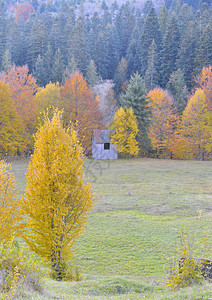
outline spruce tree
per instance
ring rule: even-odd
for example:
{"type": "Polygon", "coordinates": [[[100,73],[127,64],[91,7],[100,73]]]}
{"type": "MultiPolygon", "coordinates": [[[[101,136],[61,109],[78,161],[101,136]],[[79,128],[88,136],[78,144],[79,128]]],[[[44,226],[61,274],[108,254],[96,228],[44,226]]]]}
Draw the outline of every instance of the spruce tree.
{"type": "Polygon", "coordinates": [[[199,46],[196,51],[196,72],[197,74],[200,73],[203,67],[208,67],[206,66],[212,65],[212,30],[210,25],[207,25],[204,30],[203,33],[202,37],[199,42],[199,46]]]}
{"type": "Polygon", "coordinates": [[[2,65],[1,70],[5,72],[5,73],[9,73],[8,72],[11,67],[11,56],[9,51],[8,49],[4,52],[2,60],[2,65]]]}
{"type": "Polygon", "coordinates": [[[79,17],[69,37],[69,50],[68,48],[69,54],[69,59],[74,56],[75,59],[80,70],[83,74],[87,74],[86,73],[88,62],[88,58],[89,60],[87,49],[87,38],[83,20],[82,17],[79,17]]]}
{"type": "Polygon", "coordinates": [[[149,50],[148,57],[148,67],[145,76],[145,83],[147,90],[148,91],[158,86],[159,80],[159,65],[157,49],[154,39],[153,40],[149,50]]]}
{"type": "Polygon", "coordinates": [[[146,0],[146,2],[144,4],[143,12],[144,16],[147,16],[152,8],[154,7],[152,0],[146,0]]]}
{"type": "Polygon", "coordinates": [[[87,73],[87,77],[86,75],[88,85],[92,87],[100,80],[100,78],[97,72],[96,65],[95,67],[95,63],[92,59],[88,67],[87,73]]]}
{"type": "Polygon", "coordinates": [[[54,59],[52,70],[52,80],[55,84],[57,82],[61,83],[63,79],[63,76],[65,68],[63,61],[63,58],[60,49],[58,48],[55,54],[54,59]]]}
{"type": "Polygon", "coordinates": [[[94,56],[94,60],[96,64],[97,68],[97,72],[99,73],[102,78],[104,78],[104,74],[102,70],[103,70],[104,64],[105,63],[104,58],[104,42],[102,30],[99,34],[95,47],[94,56]]]}
{"type": "Polygon", "coordinates": [[[187,104],[188,99],[189,97],[189,93],[186,86],[183,73],[179,68],[177,71],[172,73],[167,84],[167,88],[171,93],[173,95],[175,106],[177,109],[179,114],[182,114],[187,104]]]}
{"type": "Polygon", "coordinates": [[[154,8],[152,8],[146,18],[140,43],[140,48],[139,55],[141,63],[141,74],[144,75],[147,69],[148,65],[148,52],[151,45],[153,38],[159,52],[161,48],[161,32],[160,32],[158,20],[156,12],[154,8]]]}
{"type": "Polygon", "coordinates": [[[178,54],[177,65],[177,67],[181,69],[184,74],[184,76],[186,83],[189,89],[193,84],[193,76],[195,60],[195,56],[196,42],[197,44],[194,24],[191,20],[191,22],[189,22],[182,36],[182,37],[178,54]]]}
{"type": "Polygon", "coordinates": [[[114,76],[117,67],[119,62],[119,41],[115,26],[113,25],[108,24],[105,30],[104,31],[103,36],[104,50],[102,54],[104,63],[102,67],[101,73],[103,78],[106,79],[112,79],[114,76]]]}
{"type": "Polygon", "coordinates": [[[40,21],[36,19],[31,30],[30,34],[28,58],[29,62],[29,69],[32,70],[36,62],[37,58],[39,55],[43,56],[47,49],[47,31],[44,25],[40,21]]]}
{"type": "Polygon", "coordinates": [[[54,57],[53,54],[50,44],[48,44],[46,52],[44,53],[43,62],[45,73],[45,78],[43,78],[43,84],[44,86],[49,83],[52,79],[52,69],[54,57]]]}
{"type": "Polygon", "coordinates": [[[139,26],[136,25],[133,31],[130,42],[127,49],[126,58],[128,66],[128,74],[131,75],[133,74],[137,71],[141,70],[141,65],[139,57],[139,47],[140,31],[139,26]]]}
{"type": "Polygon", "coordinates": [[[65,69],[63,76],[63,83],[67,80],[65,79],[69,79],[71,74],[73,74],[77,72],[77,73],[81,73],[80,72],[75,59],[76,58],[72,57],[65,69]]]}
{"type": "Polygon", "coordinates": [[[1,27],[0,34],[0,65],[1,67],[4,51],[5,53],[6,36],[6,16],[5,11],[3,7],[0,7],[0,29],[1,27]]]}
{"type": "Polygon", "coordinates": [[[35,64],[35,69],[34,67],[33,75],[36,79],[37,84],[40,86],[44,86],[45,84],[45,80],[46,76],[44,64],[43,58],[39,55],[35,64]]]}
{"type": "Polygon", "coordinates": [[[141,76],[137,73],[135,73],[130,79],[128,87],[126,91],[126,93],[122,94],[119,101],[120,102],[120,106],[128,108],[132,107],[133,111],[137,118],[138,122],[139,135],[138,136],[139,143],[139,147],[143,153],[147,154],[147,153],[150,149],[150,145],[149,140],[147,134],[149,122],[149,111],[147,107],[146,92],[145,84],[144,81],[141,76]]]}
{"type": "Polygon", "coordinates": [[[161,32],[164,34],[166,30],[167,23],[168,17],[168,13],[165,3],[164,3],[160,10],[159,15],[159,23],[161,32]]]}
{"type": "Polygon", "coordinates": [[[125,57],[126,55],[128,45],[130,41],[132,32],[135,25],[135,18],[131,11],[130,3],[128,1],[119,11],[119,12],[116,17],[115,22],[116,27],[117,31],[120,41],[120,57],[125,57]]]}
{"type": "Polygon", "coordinates": [[[121,58],[121,61],[119,62],[115,76],[116,92],[119,94],[123,88],[125,83],[126,83],[127,79],[127,71],[128,67],[127,62],[125,58],[121,58]]]}
{"type": "Polygon", "coordinates": [[[167,83],[172,72],[176,71],[177,67],[176,68],[177,56],[180,44],[180,35],[177,22],[175,16],[172,16],[172,17],[167,27],[167,28],[163,41],[163,45],[161,55],[161,78],[162,78],[160,83],[162,87],[165,87],[167,83]]]}

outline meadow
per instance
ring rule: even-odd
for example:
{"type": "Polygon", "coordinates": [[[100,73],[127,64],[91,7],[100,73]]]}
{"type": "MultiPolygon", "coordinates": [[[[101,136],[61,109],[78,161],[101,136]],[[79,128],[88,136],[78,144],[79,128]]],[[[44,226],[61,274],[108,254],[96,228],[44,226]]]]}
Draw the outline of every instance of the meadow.
{"type": "MultiPolygon", "coordinates": [[[[202,238],[205,233],[207,237],[207,246],[195,254],[212,260],[212,161],[184,161],[145,159],[133,159],[125,160],[121,159],[114,161],[103,161],[87,160],[85,167],[86,178],[93,183],[93,189],[96,194],[95,204],[90,214],[86,228],[76,242],[73,263],[81,273],[82,280],[78,282],[56,282],[48,278],[44,278],[44,290],[48,291],[45,295],[29,294],[27,299],[212,299],[212,284],[204,281],[203,285],[185,288],[175,292],[169,291],[164,285],[170,263],[168,259],[172,257],[180,258],[176,250],[180,245],[180,232],[183,225],[190,232],[191,240],[193,244],[202,238]]],[[[25,174],[28,164],[28,159],[11,160],[12,167],[20,193],[23,193],[25,185],[25,174]]]]}

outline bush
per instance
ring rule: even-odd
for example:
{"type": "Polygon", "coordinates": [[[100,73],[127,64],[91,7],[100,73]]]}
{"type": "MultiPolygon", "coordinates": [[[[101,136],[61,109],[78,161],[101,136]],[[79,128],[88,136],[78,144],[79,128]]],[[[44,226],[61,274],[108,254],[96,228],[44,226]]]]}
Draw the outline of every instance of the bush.
{"type": "Polygon", "coordinates": [[[205,235],[202,239],[195,243],[191,242],[190,234],[184,230],[183,226],[180,237],[181,239],[181,246],[176,252],[180,254],[180,258],[176,261],[179,262],[174,266],[172,262],[172,258],[170,265],[170,269],[168,277],[166,284],[167,287],[174,290],[181,288],[190,286],[194,284],[200,284],[203,282],[203,278],[201,261],[193,257],[194,254],[199,246],[203,249],[206,239],[205,235]]]}
{"type": "Polygon", "coordinates": [[[39,264],[31,253],[26,245],[20,248],[19,243],[13,240],[8,241],[10,242],[0,244],[0,291],[5,294],[6,299],[10,299],[14,298],[18,296],[24,296],[24,291],[41,292],[43,291],[41,283],[41,277],[42,273],[40,269],[39,264]]]}

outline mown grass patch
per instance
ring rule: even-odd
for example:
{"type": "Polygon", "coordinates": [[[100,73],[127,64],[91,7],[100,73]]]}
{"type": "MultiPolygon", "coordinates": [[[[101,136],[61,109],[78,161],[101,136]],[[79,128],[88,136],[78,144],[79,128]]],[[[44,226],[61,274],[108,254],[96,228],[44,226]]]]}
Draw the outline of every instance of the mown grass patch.
{"type": "MultiPolygon", "coordinates": [[[[46,279],[46,286],[54,297],[61,299],[104,299],[210,299],[212,291],[211,284],[206,283],[202,286],[197,286],[181,290],[177,293],[167,291],[158,280],[164,280],[168,270],[167,258],[175,254],[175,249],[179,242],[179,233],[183,222],[195,239],[199,239],[205,231],[208,237],[208,249],[206,253],[207,258],[211,259],[212,237],[212,162],[159,160],[153,159],[129,159],[131,160],[99,161],[88,160],[85,167],[87,179],[93,182],[93,188],[97,195],[94,207],[90,215],[86,229],[78,239],[75,246],[75,261],[84,279],[80,282],[74,283],[59,283],[46,279]],[[201,211],[201,217],[198,219],[201,211]]],[[[21,194],[25,185],[25,176],[28,160],[12,161],[12,166],[21,194]]],[[[200,258],[203,253],[199,253],[200,258]]]]}

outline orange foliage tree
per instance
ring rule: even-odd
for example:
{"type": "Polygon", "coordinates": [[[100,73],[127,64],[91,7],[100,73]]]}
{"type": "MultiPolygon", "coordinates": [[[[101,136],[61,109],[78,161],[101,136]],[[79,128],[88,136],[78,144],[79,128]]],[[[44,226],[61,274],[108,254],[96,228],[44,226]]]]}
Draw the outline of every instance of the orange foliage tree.
{"type": "Polygon", "coordinates": [[[92,92],[91,88],[87,86],[86,81],[81,73],[74,73],[65,82],[64,86],[61,87],[61,99],[63,103],[64,111],[64,121],[65,125],[68,125],[70,121],[74,124],[75,128],[77,131],[80,141],[88,154],[91,150],[91,141],[93,129],[102,129],[102,115],[100,111],[99,106],[100,101],[98,96],[95,96],[92,92]]]}
{"type": "Polygon", "coordinates": [[[156,153],[158,158],[162,154],[166,156],[171,154],[170,149],[172,143],[173,135],[177,126],[179,119],[178,115],[175,113],[175,109],[171,98],[166,91],[156,88],[148,93],[147,96],[148,103],[147,105],[151,112],[150,117],[150,124],[148,134],[149,139],[151,140],[151,144],[153,149],[156,153]]]}
{"type": "Polygon", "coordinates": [[[15,10],[16,23],[17,22],[21,19],[21,20],[26,21],[28,19],[29,15],[33,13],[34,12],[34,8],[31,4],[27,3],[20,3],[16,6],[18,7],[15,10]]]}
{"type": "Polygon", "coordinates": [[[205,94],[202,89],[197,89],[194,95],[191,96],[185,109],[183,113],[181,121],[176,132],[176,136],[173,149],[172,150],[175,158],[182,159],[195,159],[204,160],[211,151],[212,147],[212,113],[209,112],[205,94]]]}
{"type": "Polygon", "coordinates": [[[201,74],[198,77],[197,75],[196,81],[197,85],[204,91],[207,101],[208,105],[210,111],[212,111],[212,66],[208,66],[210,67],[204,67],[202,70],[201,74]]]}
{"type": "Polygon", "coordinates": [[[25,142],[28,149],[32,149],[32,135],[35,131],[35,123],[37,116],[37,103],[34,98],[35,92],[36,94],[37,88],[36,79],[30,74],[27,66],[17,67],[13,65],[8,73],[1,76],[3,78],[4,82],[8,84],[12,95],[11,99],[13,100],[16,110],[19,115],[22,119],[24,125],[25,131],[25,142]]]}

